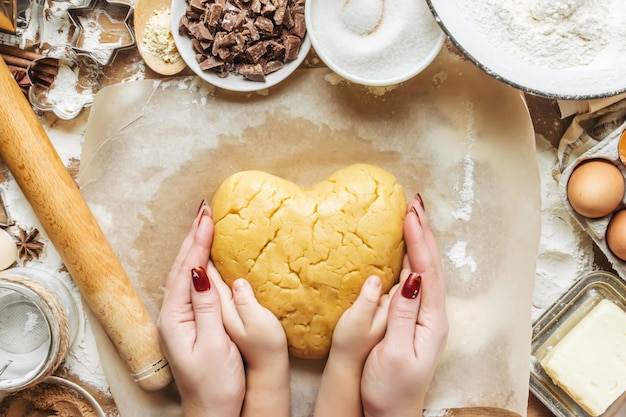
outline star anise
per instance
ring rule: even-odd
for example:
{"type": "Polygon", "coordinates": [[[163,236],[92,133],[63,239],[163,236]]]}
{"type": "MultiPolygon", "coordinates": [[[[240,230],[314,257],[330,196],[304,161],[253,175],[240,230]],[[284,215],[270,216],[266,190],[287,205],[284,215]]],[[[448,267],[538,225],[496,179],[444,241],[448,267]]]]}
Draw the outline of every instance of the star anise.
{"type": "Polygon", "coordinates": [[[28,261],[34,258],[38,260],[44,248],[44,243],[38,240],[39,231],[36,227],[27,232],[24,228],[19,227],[19,235],[17,244],[18,250],[18,258],[28,261]]]}

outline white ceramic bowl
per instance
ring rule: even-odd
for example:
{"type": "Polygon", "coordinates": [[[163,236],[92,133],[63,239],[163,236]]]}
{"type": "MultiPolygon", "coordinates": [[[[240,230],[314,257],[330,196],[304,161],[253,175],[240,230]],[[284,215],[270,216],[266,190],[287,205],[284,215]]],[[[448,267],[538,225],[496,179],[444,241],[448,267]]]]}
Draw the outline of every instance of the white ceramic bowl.
{"type": "Polygon", "coordinates": [[[266,75],[266,82],[259,82],[247,80],[243,76],[230,74],[228,77],[222,78],[211,71],[203,71],[196,60],[194,52],[191,45],[191,39],[185,35],[181,36],[178,32],[178,28],[181,17],[184,15],[187,4],[185,0],[172,0],[171,15],[172,34],[178,51],[185,62],[200,78],[217,87],[228,90],[242,92],[248,92],[262,90],[273,86],[281,82],[294,72],[305,59],[311,47],[311,43],[308,32],[303,41],[297,59],[289,62],[281,69],[266,75]]]}
{"type": "Polygon", "coordinates": [[[367,25],[367,20],[373,13],[363,12],[364,8],[373,7],[376,3],[371,0],[354,0],[360,9],[347,10],[349,2],[333,0],[307,0],[305,7],[305,17],[308,31],[313,47],[322,61],[332,70],[342,77],[353,82],[370,86],[388,86],[398,84],[417,75],[431,63],[439,53],[445,39],[445,34],[438,26],[424,0],[381,2],[384,6],[400,4],[397,9],[385,9],[373,31],[364,35],[357,34],[352,20],[346,19],[346,13],[362,17],[355,25],[367,25]],[[402,31],[413,30],[412,36],[405,36],[402,31]],[[401,52],[388,54],[390,50],[403,48],[401,52]]]}
{"type": "MultiPolygon", "coordinates": [[[[614,54],[611,60],[602,60],[609,65],[603,68],[603,64],[597,63],[589,65],[556,69],[531,63],[521,58],[519,47],[515,57],[510,48],[506,48],[491,40],[493,36],[478,25],[472,22],[457,1],[443,0],[426,0],[435,18],[453,42],[467,57],[488,74],[516,88],[533,94],[555,99],[565,99],[574,100],[600,98],[616,95],[626,91],[626,53],[614,54]]],[[[473,5],[472,7],[487,7],[483,5],[473,5]]],[[[601,21],[601,24],[609,23],[601,21]]]]}

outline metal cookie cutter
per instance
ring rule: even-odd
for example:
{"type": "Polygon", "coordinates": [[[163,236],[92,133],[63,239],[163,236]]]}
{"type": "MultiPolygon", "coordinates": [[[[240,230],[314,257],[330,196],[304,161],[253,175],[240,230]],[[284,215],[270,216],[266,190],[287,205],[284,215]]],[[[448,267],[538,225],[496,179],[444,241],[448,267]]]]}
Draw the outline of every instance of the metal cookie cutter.
{"type": "Polygon", "coordinates": [[[46,51],[43,57],[35,60],[29,67],[27,72],[31,85],[28,98],[32,106],[41,111],[52,111],[59,119],[69,120],[74,118],[80,114],[83,108],[91,106],[96,93],[101,87],[99,79],[102,71],[101,66],[91,54],[78,51],[67,45],[53,47],[46,51]],[[38,64],[51,58],[58,61],[57,73],[49,83],[40,81],[33,73],[38,64]]]}
{"type": "Polygon", "coordinates": [[[133,8],[127,3],[105,0],[91,0],[80,6],[68,8],[69,17],[75,28],[71,41],[71,46],[78,52],[90,54],[103,66],[112,63],[120,50],[132,48],[137,44],[132,26],[133,8]]]}

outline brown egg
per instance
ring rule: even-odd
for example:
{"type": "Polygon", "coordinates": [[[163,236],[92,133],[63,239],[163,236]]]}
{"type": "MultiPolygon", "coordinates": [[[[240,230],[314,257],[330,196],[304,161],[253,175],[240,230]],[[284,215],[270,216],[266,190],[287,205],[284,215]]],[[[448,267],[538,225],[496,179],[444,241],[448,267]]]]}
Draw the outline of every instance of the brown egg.
{"type": "Polygon", "coordinates": [[[606,237],[606,241],[607,245],[613,254],[622,260],[626,260],[626,210],[620,210],[612,216],[612,217],[607,228],[606,237]]]}
{"type": "Polygon", "coordinates": [[[622,164],[626,165],[626,131],[625,129],[622,133],[618,143],[618,152],[620,160],[622,164]]]}
{"type": "Polygon", "coordinates": [[[624,195],[624,178],[621,172],[612,162],[601,159],[595,159],[583,163],[575,168],[570,177],[567,186],[567,193],[568,199],[573,209],[581,215],[590,218],[597,218],[607,216],[618,207],[624,195]]]}

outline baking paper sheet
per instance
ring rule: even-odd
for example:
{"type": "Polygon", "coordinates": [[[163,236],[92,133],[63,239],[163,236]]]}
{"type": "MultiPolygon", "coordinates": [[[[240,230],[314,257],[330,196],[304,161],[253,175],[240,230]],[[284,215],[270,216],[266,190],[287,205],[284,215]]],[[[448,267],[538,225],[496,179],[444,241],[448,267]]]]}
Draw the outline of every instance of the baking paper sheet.
{"type": "MultiPolygon", "coordinates": [[[[527,415],[532,292],[540,232],[539,178],[532,125],[521,93],[492,79],[471,64],[444,50],[431,66],[419,76],[395,88],[370,88],[345,82],[327,69],[300,69],[284,83],[263,93],[235,94],[216,89],[194,77],[157,81],[146,80],[107,87],[98,93],[90,115],[78,180],[84,195],[155,320],[158,315],[165,277],[203,197],[210,200],[215,189],[229,174],[246,169],[261,169],[309,187],[334,171],[355,162],[376,164],[395,174],[409,196],[420,191],[442,255],[448,288],[448,307],[451,326],[448,345],[425,404],[430,410],[468,406],[496,406],[527,415]]],[[[174,388],[155,394],[144,394],[129,378],[111,346],[101,339],[100,354],[122,417],[181,415],[174,388]]],[[[292,416],[311,416],[323,361],[292,361],[292,416]]]]}

